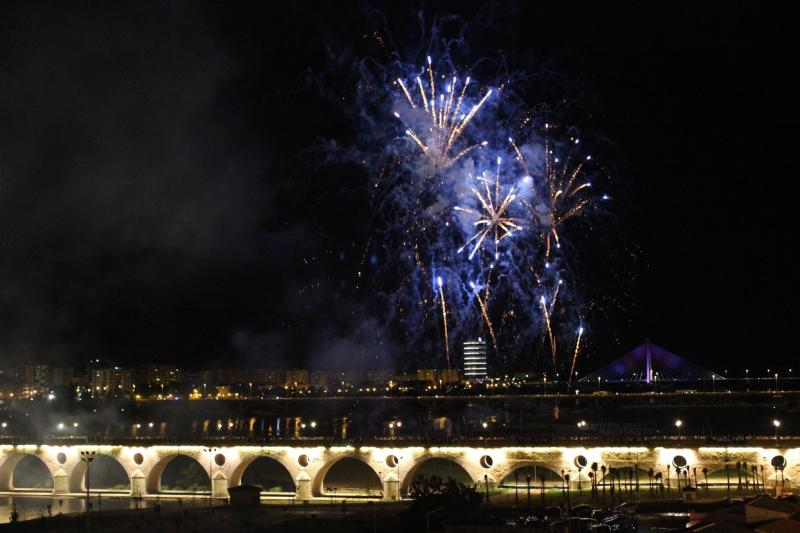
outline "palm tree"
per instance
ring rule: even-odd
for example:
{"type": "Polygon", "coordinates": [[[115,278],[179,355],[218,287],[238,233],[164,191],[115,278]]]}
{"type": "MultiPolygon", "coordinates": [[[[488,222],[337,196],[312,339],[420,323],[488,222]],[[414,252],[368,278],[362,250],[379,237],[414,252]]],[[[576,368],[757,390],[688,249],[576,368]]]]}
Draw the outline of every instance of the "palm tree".
{"type": "Polygon", "coordinates": [[[542,506],[545,507],[545,483],[546,477],[543,471],[540,475],[541,487],[541,494],[542,506]]]}
{"type": "Polygon", "coordinates": [[[728,463],[725,463],[725,468],[727,480],[727,491],[729,495],[730,493],[730,466],[732,466],[728,463]]]}
{"type": "Polygon", "coordinates": [[[741,491],[742,487],[741,474],[741,462],[737,460],[736,464],[738,479],[738,485],[737,490],[741,491]]]}
{"type": "Polygon", "coordinates": [[[597,462],[593,462],[591,465],[591,469],[594,474],[593,479],[593,492],[596,493],[597,489],[597,476],[598,466],[597,462]]]}
{"type": "Polygon", "coordinates": [[[606,475],[607,467],[604,465],[601,466],[601,471],[603,475],[602,483],[603,499],[605,499],[606,485],[606,475]]]}
{"type": "Polygon", "coordinates": [[[668,493],[671,489],[671,483],[670,478],[671,480],[670,471],[671,465],[669,464],[666,465],[667,471],[667,487],[668,493]]]}
{"type": "Polygon", "coordinates": [[[660,492],[663,498],[663,491],[664,489],[662,481],[662,474],[660,471],[655,473],[654,478],[659,484],[660,492]]]}
{"type": "Polygon", "coordinates": [[[649,491],[652,495],[653,489],[653,484],[654,470],[651,466],[648,470],[649,491]]]}
{"type": "Polygon", "coordinates": [[[749,488],[749,484],[748,467],[747,462],[743,462],[743,469],[745,480],[745,490],[747,491],[749,488]]]}
{"type": "Polygon", "coordinates": [[[708,475],[708,468],[704,467],[703,466],[702,471],[702,472],[704,476],[706,492],[706,496],[708,497],[709,490],[708,475]]]}
{"type": "Polygon", "coordinates": [[[616,470],[614,467],[610,467],[609,470],[609,475],[611,479],[611,483],[610,490],[612,500],[613,500],[615,492],[616,487],[615,486],[615,478],[616,470]]]}
{"type": "Polygon", "coordinates": [[[754,490],[758,489],[759,482],[757,473],[758,469],[757,465],[751,465],[751,469],[754,482],[754,490]]]}

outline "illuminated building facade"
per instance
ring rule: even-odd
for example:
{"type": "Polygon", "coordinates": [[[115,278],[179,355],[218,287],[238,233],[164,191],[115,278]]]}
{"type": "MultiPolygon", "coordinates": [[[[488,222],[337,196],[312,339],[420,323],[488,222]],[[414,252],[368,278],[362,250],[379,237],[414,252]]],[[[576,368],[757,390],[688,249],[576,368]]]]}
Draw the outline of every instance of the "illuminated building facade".
{"type": "Polygon", "coordinates": [[[463,376],[465,381],[472,382],[479,382],[484,381],[488,378],[487,359],[487,346],[485,341],[479,336],[477,340],[465,341],[463,344],[463,376]]]}

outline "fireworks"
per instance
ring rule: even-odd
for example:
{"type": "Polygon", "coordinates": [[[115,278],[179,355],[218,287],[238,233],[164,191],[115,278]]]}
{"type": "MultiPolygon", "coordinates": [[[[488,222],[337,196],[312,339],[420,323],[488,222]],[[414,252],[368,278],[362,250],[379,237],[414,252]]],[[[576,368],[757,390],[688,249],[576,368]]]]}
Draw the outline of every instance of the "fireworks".
{"type": "Polygon", "coordinates": [[[437,277],[437,281],[439,292],[443,322],[443,328],[445,347],[446,361],[448,370],[451,366],[450,364],[449,345],[449,339],[447,323],[447,317],[446,304],[443,287],[443,282],[441,277],[437,277]]]}
{"type": "Polygon", "coordinates": [[[495,259],[498,259],[498,246],[500,241],[511,235],[513,230],[518,230],[522,228],[514,218],[507,215],[509,208],[516,197],[516,189],[512,188],[505,193],[501,195],[500,174],[500,167],[501,159],[498,157],[496,171],[493,183],[483,175],[479,180],[484,186],[483,192],[474,186],[470,189],[481,205],[481,210],[455,206],[456,210],[475,215],[479,219],[473,223],[477,230],[457,252],[461,253],[467,245],[473,247],[468,257],[472,259],[487,237],[493,234],[494,252],[495,259]]]}
{"type": "MultiPolygon", "coordinates": [[[[544,182],[546,203],[528,206],[533,216],[540,220],[541,238],[545,246],[545,259],[549,260],[553,247],[560,248],[560,240],[559,229],[566,221],[578,215],[586,208],[590,201],[584,194],[591,186],[591,181],[581,180],[582,162],[572,169],[570,157],[566,158],[563,162],[557,157],[553,157],[553,149],[546,142],[543,170],[540,178],[544,182]]],[[[517,159],[528,175],[533,175],[521,151],[513,139],[509,137],[509,142],[514,149],[517,159]]],[[[587,156],[587,161],[591,161],[591,156],[587,156]]]]}
{"type": "Polygon", "coordinates": [[[575,373],[575,369],[579,352],[580,351],[581,341],[584,331],[583,325],[578,328],[576,340],[575,347],[572,358],[572,363],[568,379],[567,391],[569,391],[571,384],[572,379],[575,373]]]}
{"type": "MultiPolygon", "coordinates": [[[[437,105],[437,93],[436,76],[430,56],[427,57],[428,86],[427,91],[420,76],[415,77],[415,85],[418,90],[425,118],[420,127],[425,130],[417,131],[397,110],[393,113],[406,127],[405,133],[419,148],[423,153],[429,156],[437,167],[448,167],[474,150],[489,143],[485,141],[466,146],[454,154],[452,153],[455,146],[461,140],[466,128],[493,92],[490,88],[479,101],[473,105],[464,113],[465,96],[471,80],[468,76],[458,90],[459,80],[454,75],[451,80],[444,82],[445,89],[444,93],[439,92],[437,105]],[[454,96],[459,91],[458,98],[454,96]]],[[[419,116],[419,108],[410,90],[402,78],[397,78],[396,82],[415,116],[419,116]]]]}
{"type": "MultiPolygon", "coordinates": [[[[467,77],[438,75],[430,57],[416,75],[395,77],[390,91],[392,112],[402,126],[383,128],[386,119],[377,122],[376,135],[390,146],[375,173],[376,218],[384,223],[382,241],[387,264],[385,282],[395,282],[396,293],[392,295],[411,352],[430,352],[434,329],[444,341],[443,359],[448,368],[453,364],[450,341],[456,343],[483,335],[490,339],[499,365],[509,353],[531,357],[537,345],[545,347],[548,368],[573,374],[586,340],[582,324],[585,317],[572,277],[573,267],[565,243],[571,243],[569,225],[591,212],[595,201],[591,179],[597,166],[588,155],[581,155],[581,141],[528,114],[516,124],[513,112],[498,118],[489,116],[487,101],[495,111],[513,108],[497,95],[506,95],[507,82],[494,84],[504,90],[496,93],[467,77]],[[392,149],[400,132],[415,148],[409,151],[392,149]],[[522,123],[527,140],[519,144],[502,131],[520,131],[522,123]],[[559,349],[570,351],[559,358],[559,349]]],[[[516,359],[517,365],[529,368],[533,361],[516,359]]]]}

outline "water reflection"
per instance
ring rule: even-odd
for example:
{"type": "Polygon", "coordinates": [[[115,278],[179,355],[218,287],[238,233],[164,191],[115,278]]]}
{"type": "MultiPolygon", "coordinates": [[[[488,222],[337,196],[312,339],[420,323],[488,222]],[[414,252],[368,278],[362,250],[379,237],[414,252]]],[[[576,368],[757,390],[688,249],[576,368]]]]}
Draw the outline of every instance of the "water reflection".
{"type": "MultiPolygon", "coordinates": [[[[12,510],[15,506],[20,521],[61,514],[85,512],[85,497],[71,496],[67,497],[53,496],[13,495],[15,496],[0,496],[0,523],[9,523],[12,510]]],[[[133,509],[151,509],[154,505],[159,504],[163,510],[176,510],[186,508],[195,508],[208,506],[208,498],[164,499],[143,499],[137,500],[129,497],[119,496],[98,496],[93,494],[90,501],[93,514],[116,510],[133,509]]]]}

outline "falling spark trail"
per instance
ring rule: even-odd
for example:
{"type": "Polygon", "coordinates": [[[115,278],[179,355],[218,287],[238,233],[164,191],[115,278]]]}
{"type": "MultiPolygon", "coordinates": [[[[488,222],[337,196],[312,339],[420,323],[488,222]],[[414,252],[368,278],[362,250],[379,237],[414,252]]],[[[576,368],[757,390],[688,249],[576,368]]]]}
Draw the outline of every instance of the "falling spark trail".
{"type": "MultiPolygon", "coordinates": [[[[476,291],[475,295],[481,309],[482,314],[491,338],[495,354],[497,354],[497,342],[493,324],[488,314],[485,301],[483,301],[478,291],[476,291]]],[[[488,292],[488,286],[487,288],[487,294],[488,292]]]]}
{"type": "Polygon", "coordinates": [[[567,392],[569,392],[571,385],[571,383],[575,370],[576,363],[580,348],[581,339],[584,331],[584,329],[581,325],[578,330],[575,348],[572,359],[572,363],[570,372],[568,380],[567,392]]]}
{"type": "Polygon", "coordinates": [[[540,299],[541,304],[545,319],[546,327],[551,350],[551,356],[554,369],[556,368],[556,343],[551,326],[550,315],[546,301],[544,295],[540,299]]]}
{"type": "Polygon", "coordinates": [[[397,80],[403,92],[412,108],[413,109],[417,108],[405,84],[402,79],[398,78],[397,80]]]}
{"type": "Polygon", "coordinates": [[[443,290],[443,286],[441,278],[438,278],[438,282],[441,306],[442,311],[443,323],[443,328],[445,345],[446,351],[446,361],[448,370],[451,368],[449,352],[449,340],[447,319],[446,306],[445,298],[443,290]]]}

